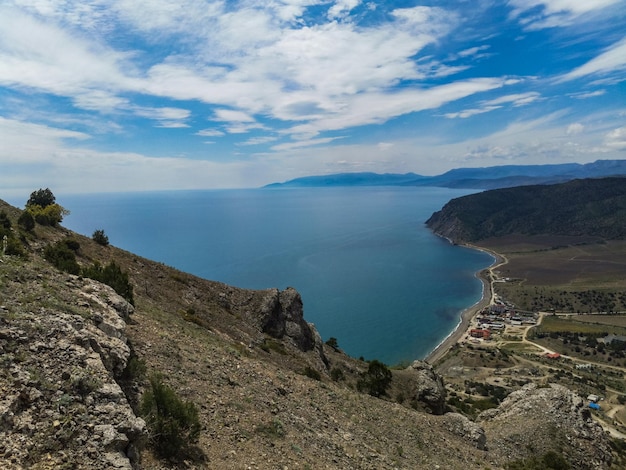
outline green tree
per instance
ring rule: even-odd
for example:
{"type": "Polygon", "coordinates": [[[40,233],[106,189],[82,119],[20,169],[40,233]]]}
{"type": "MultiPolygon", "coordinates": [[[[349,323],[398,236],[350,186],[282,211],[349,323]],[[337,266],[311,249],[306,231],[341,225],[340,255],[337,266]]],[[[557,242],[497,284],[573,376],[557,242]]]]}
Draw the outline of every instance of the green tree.
{"type": "Polygon", "coordinates": [[[376,360],[374,360],[369,363],[368,370],[357,383],[357,389],[360,391],[364,391],[375,397],[379,397],[385,395],[387,389],[390,385],[392,380],[392,373],[386,365],[376,360]]]}
{"type": "Polygon", "coordinates": [[[99,229],[94,231],[92,235],[92,239],[97,243],[103,246],[108,246],[109,244],[109,239],[108,237],[102,229],[99,229]]]}
{"type": "Polygon", "coordinates": [[[164,384],[160,375],[153,375],[150,380],[150,389],[143,395],[141,405],[141,413],[145,420],[150,432],[150,439],[156,451],[165,458],[172,459],[188,455],[191,449],[191,445],[197,442],[201,429],[197,408],[194,403],[181,400],[171,388],[164,384]]]}
{"type": "Polygon", "coordinates": [[[55,204],[56,199],[50,188],[40,189],[32,192],[26,204],[26,207],[35,206],[40,206],[41,208],[45,208],[51,205],[55,204]]]}

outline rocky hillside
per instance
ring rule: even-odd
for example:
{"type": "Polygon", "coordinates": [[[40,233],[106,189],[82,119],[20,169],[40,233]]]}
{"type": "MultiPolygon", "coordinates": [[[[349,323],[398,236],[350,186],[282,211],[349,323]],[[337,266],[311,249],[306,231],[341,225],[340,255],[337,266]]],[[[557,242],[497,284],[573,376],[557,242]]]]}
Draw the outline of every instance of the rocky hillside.
{"type": "Polygon", "coordinates": [[[22,232],[16,223],[19,211],[0,202],[0,209],[13,222],[12,233],[24,247],[24,255],[0,257],[0,348],[3,365],[0,375],[0,468],[170,469],[175,468],[266,469],[302,468],[409,469],[510,469],[544,453],[556,452],[574,469],[608,469],[612,460],[608,440],[586,410],[581,398],[561,387],[525,388],[476,421],[448,409],[443,381],[428,364],[417,361],[405,369],[392,371],[390,387],[378,398],[369,394],[363,384],[371,364],[353,359],[322,342],[313,325],[306,323],[301,298],[295,289],[252,291],[198,278],[60,228],[36,226],[33,232],[22,232]],[[151,445],[155,436],[138,411],[155,373],[183,400],[196,406],[201,430],[189,453],[167,460],[151,445]],[[46,246],[71,238],[80,266],[114,261],[128,274],[134,290],[134,307],[105,285],[91,279],[58,271],[40,255],[46,246]]]}
{"type": "Polygon", "coordinates": [[[441,211],[434,213],[426,223],[435,232],[455,242],[473,242],[508,235],[554,235],[609,239],[622,239],[626,237],[626,178],[609,178],[576,180],[562,184],[529,186],[492,190],[454,199],[445,205],[441,211]]]}

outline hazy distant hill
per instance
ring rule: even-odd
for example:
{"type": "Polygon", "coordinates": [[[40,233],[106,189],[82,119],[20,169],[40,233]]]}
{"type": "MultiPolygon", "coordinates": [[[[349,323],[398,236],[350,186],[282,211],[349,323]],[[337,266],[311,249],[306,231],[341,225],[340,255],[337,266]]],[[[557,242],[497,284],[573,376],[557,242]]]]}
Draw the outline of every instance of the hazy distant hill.
{"type": "Polygon", "coordinates": [[[575,180],[563,184],[525,186],[487,191],[454,199],[445,205],[442,210],[434,213],[426,224],[437,233],[456,242],[473,242],[493,237],[516,234],[523,235],[550,235],[593,236],[609,239],[626,239],[626,178],[612,177],[610,178],[575,180]]]}
{"type": "Polygon", "coordinates": [[[593,163],[585,164],[527,165],[514,165],[477,168],[464,168],[454,169],[438,176],[425,176],[413,173],[399,174],[355,173],[344,173],[328,175],[312,176],[294,179],[283,183],[275,183],[265,186],[270,188],[283,187],[317,187],[340,186],[432,186],[456,188],[493,189],[536,184],[554,184],[580,178],[591,178],[613,176],[626,176],[626,160],[599,160],[593,163]]]}

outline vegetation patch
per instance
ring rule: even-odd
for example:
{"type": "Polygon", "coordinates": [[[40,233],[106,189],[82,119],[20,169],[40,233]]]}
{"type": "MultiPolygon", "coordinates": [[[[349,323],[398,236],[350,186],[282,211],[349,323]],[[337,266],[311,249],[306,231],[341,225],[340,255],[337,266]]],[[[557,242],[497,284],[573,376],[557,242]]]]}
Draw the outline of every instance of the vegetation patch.
{"type": "Polygon", "coordinates": [[[163,383],[162,378],[158,375],[153,375],[150,379],[150,388],[143,396],[141,404],[141,411],[150,432],[150,440],[156,453],[167,459],[183,458],[191,454],[192,446],[199,438],[201,427],[197,408],[194,403],[181,400],[173,389],[163,383]]]}

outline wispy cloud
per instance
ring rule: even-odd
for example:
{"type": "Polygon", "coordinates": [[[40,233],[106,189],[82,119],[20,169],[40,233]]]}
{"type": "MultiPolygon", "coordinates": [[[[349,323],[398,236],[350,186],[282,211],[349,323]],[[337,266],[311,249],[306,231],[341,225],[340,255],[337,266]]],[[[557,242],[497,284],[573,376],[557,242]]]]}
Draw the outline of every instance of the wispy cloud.
{"type": "Polygon", "coordinates": [[[560,82],[570,81],[575,79],[592,75],[610,74],[616,72],[623,72],[626,68],[626,38],[609,47],[599,55],[577,68],[559,78],[560,82]]]}
{"type": "Polygon", "coordinates": [[[590,14],[598,11],[610,6],[619,4],[622,0],[535,0],[510,0],[509,3],[513,8],[510,16],[518,21],[528,30],[535,30],[556,27],[562,27],[570,25],[575,21],[581,19],[588,20],[590,14]],[[583,15],[587,15],[586,19],[583,15]]]}
{"type": "Polygon", "coordinates": [[[478,114],[482,114],[502,108],[506,104],[510,104],[514,107],[524,106],[541,99],[539,92],[526,92],[528,93],[506,95],[494,99],[482,101],[479,108],[466,109],[456,112],[443,114],[446,118],[467,118],[478,114]]]}
{"type": "Polygon", "coordinates": [[[626,19],[618,14],[624,0],[511,0],[507,2],[436,2],[437,6],[411,5],[401,1],[375,2],[360,0],[177,0],[62,0],[5,0],[0,6],[0,184],[4,188],[14,166],[45,162],[46,175],[72,185],[58,174],[68,168],[82,175],[84,188],[93,189],[105,184],[103,178],[87,179],[92,174],[112,175],[126,166],[167,187],[190,186],[206,168],[230,179],[235,187],[245,174],[249,185],[266,175],[339,170],[420,171],[420,165],[430,171],[452,165],[535,159],[533,151],[552,159],[581,159],[588,155],[623,156],[620,133],[625,120],[615,117],[623,92],[623,76],[626,69],[626,19]],[[588,117],[600,109],[612,115],[601,125],[588,117]],[[549,132],[540,127],[521,128],[550,115],[549,132]],[[233,160],[254,160],[254,169],[224,165],[233,160]],[[205,143],[216,143],[208,153],[205,143]]]}

